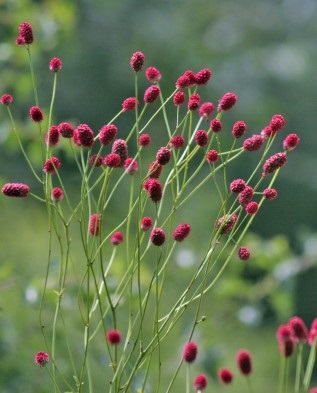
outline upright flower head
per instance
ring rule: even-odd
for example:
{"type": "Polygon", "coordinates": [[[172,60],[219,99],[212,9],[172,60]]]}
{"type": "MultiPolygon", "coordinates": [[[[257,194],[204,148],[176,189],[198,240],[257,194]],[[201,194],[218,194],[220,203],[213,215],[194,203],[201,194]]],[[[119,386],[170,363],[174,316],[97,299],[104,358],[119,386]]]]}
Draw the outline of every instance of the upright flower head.
{"type": "Polygon", "coordinates": [[[185,100],[185,94],[181,91],[179,91],[175,93],[173,97],[173,102],[175,106],[179,106],[183,104],[184,104],[185,100]]]}
{"type": "Polygon", "coordinates": [[[222,98],[220,100],[218,106],[218,112],[223,111],[225,111],[231,109],[235,104],[237,100],[237,96],[236,94],[232,92],[227,92],[229,93],[224,94],[222,98]]]}
{"type": "Polygon", "coordinates": [[[195,83],[196,85],[196,78],[194,72],[190,70],[188,70],[184,72],[184,74],[177,79],[176,84],[175,84],[177,89],[181,90],[194,85],[195,83]]]}
{"type": "Polygon", "coordinates": [[[156,161],[152,161],[149,166],[148,173],[149,177],[152,178],[158,179],[160,176],[162,172],[163,168],[163,166],[156,161]]]}
{"type": "Polygon", "coordinates": [[[0,99],[1,104],[8,106],[9,105],[13,102],[13,98],[12,95],[8,94],[3,94],[0,99]]]}
{"type": "Polygon", "coordinates": [[[49,69],[54,72],[59,72],[62,68],[62,61],[60,60],[61,59],[56,57],[52,59],[51,60],[49,64],[49,69]]]}
{"type": "Polygon", "coordinates": [[[161,78],[161,74],[159,70],[157,68],[153,67],[148,67],[146,70],[145,75],[146,73],[146,77],[149,81],[153,83],[157,83],[161,78]]]}
{"type": "Polygon", "coordinates": [[[153,223],[153,221],[151,217],[147,216],[146,216],[142,218],[141,223],[141,228],[143,231],[147,231],[148,230],[152,227],[153,223]]]}
{"type": "Polygon", "coordinates": [[[277,196],[278,193],[277,193],[276,189],[272,188],[268,188],[264,190],[263,193],[262,193],[265,198],[265,199],[270,200],[274,200],[277,196]]]}
{"type": "Polygon", "coordinates": [[[194,93],[189,97],[188,106],[188,110],[194,111],[195,110],[199,107],[200,102],[200,98],[199,94],[195,93],[194,93]]]}
{"type": "Polygon", "coordinates": [[[234,377],[234,376],[231,370],[227,368],[222,368],[218,370],[218,375],[220,382],[222,382],[224,384],[230,384],[232,381],[234,377]]]}
{"type": "Polygon", "coordinates": [[[241,373],[242,374],[246,376],[250,374],[252,371],[252,364],[251,355],[249,351],[245,350],[240,350],[237,354],[236,359],[238,368],[241,373]]]}
{"type": "Polygon", "coordinates": [[[243,142],[243,148],[244,150],[249,152],[256,151],[260,149],[264,141],[264,137],[261,135],[253,135],[253,136],[247,139],[243,142]]]}
{"type": "Polygon", "coordinates": [[[185,142],[185,138],[181,135],[176,135],[172,137],[169,143],[170,146],[175,149],[179,149],[179,148],[183,147],[183,146],[185,142]]]}
{"type": "Polygon", "coordinates": [[[112,143],[116,136],[118,131],[118,128],[113,124],[106,124],[108,125],[104,125],[99,131],[99,139],[101,144],[103,145],[107,145],[111,143],[112,143]]]}
{"type": "Polygon", "coordinates": [[[214,104],[211,102],[206,102],[202,104],[199,109],[199,116],[205,118],[203,119],[207,119],[210,118],[212,113],[214,109],[214,104]]]}
{"type": "Polygon", "coordinates": [[[46,352],[41,351],[37,353],[36,352],[35,359],[34,357],[35,362],[38,366],[43,367],[48,363],[50,359],[49,356],[46,352]]]}
{"type": "Polygon", "coordinates": [[[75,131],[76,132],[76,136],[77,144],[80,146],[90,148],[94,143],[94,134],[91,128],[86,124],[79,124],[75,131]]]}
{"type": "Polygon", "coordinates": [[[221,131],[222,129],[222,123],[219,119],[215,118],[216,119],[212,119],[210,123],[210,127],[213,132],[217,133],[221,131]]]}
{"type": "Polygon", "coordinates": [[[24,22],[22,23],[21,23],[18,30],[19,34],[20,41],[24,43],[22,44],[32,44],[34,39],[33,36],[33,31],[30,23],[28,22],[24,22]]]}
{"type": "Polygon", "coordinates": [[[32,121],[37,122],[42,122],[44,118],[42,110],[37,106],[34,106],[30,108],[29,114],[32,121]]]}
{"type": "Polygon", "coordinates": [[[116,232],[114,232],[111,237],[111,242],[113,245],[117,245],[121,244],[124,240],[124,237],[122,232],[118,231],[116,232]]]}
{"type": "Polygon", "coordinates": [[[90,157],[89,161],[90,165],[92,165],[94,167],[99,167],[103,164],[103,160],[102,156],[101,156],[98,154],[94,154],[90,157]]]}
{"type": "Polygon", "coordinates": [[[290,151],[294,149],[298,144],[300,140],[300,139],[297,134],[290,134],[284,139],[283,144],[283,149],[286,151],[290,151]]]}
{"type": "Polygon", "coordinates": [[[207,154],[206,158],[209,163],[213,163],[217,161],[219,157],[219,153],[215,150],[209,150],[207,154]]]}
{"type": "Polygon", "coordinates": [[[51,200],[54,202],[58,202],[62,200],[64,196],[63,190],[61,188],[57,187],[56,187],[52,189],[51,194],[51,200]]]}
{"type": "Polygon", "coordinates": [[[194,341],[190,341],[186,343],[183,348],[183,360],[188,363],[190,363],[194,362],[197,356],[198,351],[198,347],[196,343],[194,341]]]}
{"type": "Polygon", "coordinates": [[[106,338],[110,345],[116,345],[120,343],[122,338],[121,335],[121,333],[116,329],[110,329],[106,334],[106,338]]]}
{"type": "Polygon", "coordinates": [[[197,130],[195,136],[195,140],[197,145],[201,147],[203,147],[207,145],[208,141],[208,135],[206,131],[204,130],[197,130]]]}
{"type": "Polygon", "coordinates": [[[244,135],[244,134],[246,131],[246,124],[242,121],[237,121],[233,126],[232,130],[232,134],[235,138],[239,138],[244,135]]]}
{"type": "MultiPolygon", "coordinates": [[[[230,184],[230,188],[231,192],[237,193],[241,193],[245,188],[246,186],[246,182],[242,179],[234,179],[230,184]]],[[[252,195],[253,197],[253,194],[252,195]]]]}
{"type": "Polygon", "coordinates": [[[254,189],[250,186],[245,185],[244,189],[239,193],[239,203],[244,206],[246,206],[252,200],[254,193],[254,189]]]}
{"type": "Polygon", "coordinates": [[[124,112],[129,111],[134,111],[136,107],[139,103],[139,101],[134,97],[129,97],[123,101],[122,106],[124,112]]]}
{"type": "Polygon", "coordinates": [[[59,124],[58,127],[59,132],[63,138],[72,138],[74,133],[74,128],[70,123],[66,122],[63,122],[59,124]]]}
{"type": "Polygon", "coordinates": [[[111,168],[115,168],[120,166],[121,160],[120,155],[115,153],[110,153],[105,157],[103,161],[104,165],[105,165],[111,168]]]}
{"type": "Polygon", "coordinates": [[[227,214],[218,219],[215,225],[216,229],[217,229],[221,228],[220,234],[226,234],[230,232],[234,227],[238,219],[238,216],[235,214],[231,215],[227,214]]]}
{"type": "Polygon", "coordinates": [[[292,335],[296,342],[307,342],[308,338],[308,330],[304,322],[301,318],[297,316],[293,316],[293,317],[289,319],[288,324],[290,327],[292,334],[292,335]]]}
{"type": "Polygon", "coordinates": [[[139,146],[144,147],[146,147],[150,145],[151,141],[150,135],[148,134],[141,134],[139,138],[139,146]]]}
{"type": "Polygon", "coordinates": [[[92,236],[99,236],[100,232],[101,224],[101,215],[97,213],[92,213],[94,214],[91,214],[89,222],[89,234],[92,236]]]}
{"type": "Polygon", "coordinates": [[[128,147],[126,141],[122,139],[116,139],[113,143],[112,147],[111,152],[119,155],[120,157],[120,166],[123,166],[125,161],[128,157],[128,147]]]}
{"type": "Polygon", "coordinates": [[[263,170],[262,175],[263,177],[268,175],[272,173],[286,164],[287,161],[286,154],[281,152],[282,153],[277,153],[272,156],[266,160],[263,166],[263,170]]]}
{"type": "Polygon", "coordinates": [[[159,87],[154,85],[155,86],[149,86],[151,87],[147,88],[144,94],[144,102],[148,104],[152,103],[159,97],[160,93],[160,89],[159,87]]]}
{"type": "Polygon", "coordinates": [[[248,215],[252,215],[256,214],[259,208],[259,206],[257,202],[253,201],[249,202],[245,207],[246,212],[248,215]]]}
{"type": "Polygon", "coordinates": [[[283,116],[279,114],[274,114],[272,118],[270,124],[270,126],[273,132],[274,133],[282,129],[285,125],[285,120],[283,116]]]}
{"type": "Polygon", "coordinates": [[[148,178],[144,183],[144,189],[147,191],[150,198],[154,203],[158,203],[162,198],[162,186],[158,179],[152,178],[148,178]]]}
{"type": "Polygon", "coordinates": [[[196,376],[194,380],[194,389],[199,392],[205,389],[207,385],[208,380],[205,374],[200,374],[196,376]]]}
{"type": "Polygon", "coordinates": [[[183,224],[179,224],[176,228],[173,233],[173,239],[178,242],[182,242],[189,234],[191,230],[191,228],[189,224],[185,223],[183,224]]]}
{"type": "Polygon", "coordinates": [[[156,155],[156,159],[159,164],[162,165],[166,165],[169,161],[171,157],[171,150],[166,147],[161,147],[158,151],[156,155]]]}
{"type": "Polygon", "coordinates": [[[61,164],[58,158],[53,156],[53,157],[48,158],[44,164],[43,169],[44,172],[52,175],[56,173],[60,167],[61,165],[61,164]]]}
{"type": "Polygon", "coordinates": [[[151,233],[150,235],[150,239],[152,243],[156,246],[160,246],[164,244],[166,237],[164,230],[160,228],[154,228],[151,233]]]}
{"type": "Polygon", "coordinates": [[[12,197],[27,197],[30,191],[30,190],[29,186],[23,183],[6,183],[2,188],[2,193],[7,196],[12,197]]]}
{"type": "Polygon", "coordinates": [[[204,85],[208,82],[212,75],[211,69],[205,68],[196,73],[195,77],[195,81],[197,85],[204,85]]]}
{"type": "Polygon", "coordinates": [[[238,257],[242,260],[247,260],[249,259],[251,254],[249,248],[244,246],[242,247],[240,247],[238,251],[238,257]]]}
{"type": "Polygon", "coordinates": [[[138,171],[138,163],[135,159],[131,158],[127,158],[124,163],[124,167],[127,174],[133,175],[134,174],[138,171]]]}
{"type": "Polygon", "coordinates": [[[59,140],[60,132],[59,134],[58,126],[53,126],[55,125],[51,126],[47,133],[45,137],[45,142],[46,142],[48,146],[52,147],[57,145],[59,140]]]}
{"type": "Polygon", "coordinates": [[[137,72],[141,71],[142,68],[144,63],[145,57],[143,53],[139,51],[138,51],[134,53],[133,54],[130,61],[130,65],[133,70],[133,71],[137,72]]]}

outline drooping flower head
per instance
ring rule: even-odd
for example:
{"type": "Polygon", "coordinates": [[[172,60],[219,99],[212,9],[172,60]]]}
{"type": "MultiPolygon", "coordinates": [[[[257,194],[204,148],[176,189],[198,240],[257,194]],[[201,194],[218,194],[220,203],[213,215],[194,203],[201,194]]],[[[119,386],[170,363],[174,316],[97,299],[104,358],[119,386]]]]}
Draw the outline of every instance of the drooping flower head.
{"type": "Polygon", "coordinates": [[[263,166],[263,170],[262,175],[263,177],[268,175],[272,173],[286,164],[287,161],[286,154],[281,152],[282,153],[277,153],[272,156],[266,160],[263,166]]]}
{"type": "Polygon", "coordinates": [[[6,183],[2,188],[2,193],[7,196],[12,197],[16,197],[20,198],[23,197],[27,197],[30,191],[30,189],[28,185],[23,183],[6,183]]]}
{"type": "Polygon", "coordinates": [[[249,152],[256,151],[260,149],[264,141],[264,137],[261,135],[253,135],[253,136],[247,139],[243,142],[243,148],[244,150],[249,152]]]}

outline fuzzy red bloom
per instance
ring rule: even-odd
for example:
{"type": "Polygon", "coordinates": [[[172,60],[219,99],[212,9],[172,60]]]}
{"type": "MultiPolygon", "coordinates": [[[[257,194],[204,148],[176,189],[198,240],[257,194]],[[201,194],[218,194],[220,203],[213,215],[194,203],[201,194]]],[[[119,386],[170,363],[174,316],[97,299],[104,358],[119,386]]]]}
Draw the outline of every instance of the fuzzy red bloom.
{"type": "Polygon", "coordinates": [[[278,347],[280,352],[282,356],[289,357],[293,354],[295,346],[295,344],[293,339],[292,337],[287,339],[286,339],[283,341],[279,341],[278,343],[278,347]]]}
{"type": "Polygon", "coordinates": [[[196,359],[198,351],[198,347],[196,343],[192,341],[190,341],[186,343],[183,348],[183,360],[189,363],[192,363],[196,359]]]}
{"type": "Polygon", "coordinates": [[[135,174],[138,170],[138,165],[137,161],[132,158],[127,158],[124,163],[124,166],[126,173],[131,175],[135,174]]]}
{"type": "Polygon", "coordinates": [[[99,154],[95,154],[91,156],[89,160],[90,165],[92,165],[94,167],[99,167],[103,164],[103,160],[102,156],[99,155],[99,154]]]}
{"type": "Polygon", "coordinates": [[[115,168],[120,166],[121,160],[120,155],[116,153],[111,153],[105,157],[103,161],[104,165],[105,165],[111,168],[115,168]]]}
{"type": "Polygon", "coordinates": [[[294,149],[298,144],[300,140],[300,139],[297,134],[290,134],[284,139],[283,144],[283,149],[286,151],[290,151],[294,149]]]}
{"type": "Polygon", "coordinates": [[[286,154],[284,153],[276,153],[276,154],[272,156],[266,160],[263,166],[263,170],[262,175],[263,177],[274,172],[276,170],[280,168],[284,165],[286,164],[287,160],[286,154]]]}
{"type": "Polygon", "coordinates": [[[207,119],[210,118],[212,113],[214,109],[214,104],[211,102],[206,102],[202,104],[199,109],[199,116],[205,118],[203,119],[207,119]]]}
{"type": "Polygon", "coordinates": [[[227,214],[218,219],[215,225],[216,229],[221,229],[220,234],[226,234],[230,232],[234,227],[238,219],[238,216],[235,214],[231,215],[227,214]]]}
{"type": "Polygon", "coordinates": [[[216,119],[212,119],[210,123],[210,127],[212,131],[216,133],[221,131],[222,127],[222,124],[220,120],[215,118],[216,119]]]}
{"type": "Polygon", "coordinates": [[[176,88],[181,90],[194,85],[196,82],[196,78],[194,72],[190,70],[186,70],[183,75],[178,78],[175,85],[176,85],[176,88]]]}
{"type": "Polygon", "coordinates": [[[118,128],[113,124],[106,124],[108,125],[104,125],[99,131],[99,139],[101,144],[103,145],[107,145],[111,143],[112,143],[116,136],[118,131],[118,128]]]}
{"type": "Polygon", "coordinates": [[[114,153],[118,154],[120,157],[120,166],[123,166],[125,161],[128,157],[128,150],[127,143],[122,139],[118,139],[114,141],[112,147],[111,152],[114,153]]]}
{"type": "Polygon", "coordinates": [[[99,236],[100,232],[101,224],[101,215],[96,213],[94,213],[90,216],[89,227],[89,234],[93,236],[99,236]]]}
{"type": "Polygon", "coordinates": [[[175,106],[179,106],[183,104],[184,104],[185,100],[185,94],[183,92],[179,91],[175,93],[173,97],[173,102],[175,106]]]}
{"type": "Polygon", "coordinates": [[[296,316],[293,317],[288,320],[288,325],[289,325],[291,329],[292,335],[296,342],[307,342],[308,338],[308,330],[304,322],[300,317],[296,316]]]}
{"type": "Polygon", "coordinates": [[[170,146],[175,149],[179,149],[179,148],[183,147],[183,146],[185,142],[185,138],[181,135],[176,135],[172,137],[169,143],[170,146]]]}
{"type": "Polygon", "coordinates": [[[208,141],[208,135],[206,131],[204,130],[198,130],[197,132],[196,130],[195,138],[196,144],[201,147],[203,147],[207,145],[208,141]]]}
{"type": "Polygon", "coordinates": [[[3,94],[0,99],[1,104],[8,106],[9,105],[13,102],[13,98],[12,95],[8,94],[3,94]]]}
{"type": "Polygon", "coordinates": [[[16,38],[16,44],[19,46],[21,46],[25,44],[25,42],[23,38],[19,36],[16,38]]]}
{"type": "Polygon", "coordinates": [[[251,254],[249,248],[247,247],[240,247],[238,251],[238,257],[242,260],[247,260],[249,259],[251,254]]]}
{"type": "Polygon", "coordinates": [[[316,345],[317,343],[317,318],[315,318],[312,323],[309,332],[308,341],[309,345],[316,345]]]}
{"type": "Polygon", "coordinates": [[[65,138],[72,138],[74,133],[74,128],[70,123],[66,122],[63,122],[58,125],[58,127],[59,133],[65,138]]]}
{"type": "Polygon", "coordinates": [[[121,333],[116,329],[110,329],[106,334],[106,338],[108,342],[112,345],[116,345],[120,343],[122,338],[121,335],[121,333]]]}
{"type": "Polygon", "coordinates": [[[159,97],[160,93],[160,88],[157,86],[149,86],[151,87],[147,88],[144,94],[144,102],[148,104],[152,103],[159,97]]]}
{"type": "Polygon", "coordinates": [[[27,22],[24,22],[20,24],[18,31],[19,32],[19,36],[22,40],[24,44],[32,44],[34,39],[33,37],[33,33],[31,25],[27,22]]]}
{"type": "Polygon", "coordinates": [[[146,73],[146,77],[149,81],[153,83],[157,83],[161,78],[161,74],[159,70],[157,68],[153,67],[148,67],[146,70],[145,75],[146,73]]]}
{"type": "Polygon", "coordinates": [[[156,228],[152,230],[150,237],[151,242],[155,245],[158,246],[160,246],[164,244],[166,237],[165,232],[160,228],[156,228]]]}
{"type": "Polygon", "coordinates": [[[262,193],[265,198],[265,199],[269,200],[273,200],[277,197],[277,193],[276,189],[270,188],[268,188],[264,190],[263,193],[262,193]]]}
{"type": "Polygon", "coordinates": [[[162,165],[166,165],[169,161],[171,157],[171,150],[166,147],[161,147],[158,151],[156,155],[156,159],[159,164],[162,165]]]}
{"type": "Polygon", "coordinates": [[[236,359],[239,370],[243,375],[249,375],[252,371],[252,364],[251,355],[249,351],[245,350],[240,350],[237,354],[236,359]]]}
{"type": "Polygon", "coordinates": [[[233,125],[232,134],[235,138],[239,138],[244,135],[244,134],[246,131],[246,126],[245,122],[241,121],[238,121],[233,125]]]}
{"type": "Polygon", "coordinates": [[[57,187],[56,187],[52,189],[51,194],[51,200],[54,202],[58,202],[62,200],[64,196],[63,190],[61,188],[57,187]]]}
{"type": "Polygon", "coordinates": [[[194,111],[195,110],[199,107],[200,99],[200,98],[199,94],[195,93],[189,97],[188,106],[188,110],[194,111]]]}
{"type": "Polygon", "coordinates": [[[191,230],[191,228],[189,224],[184,223],[177,226],[173,233],[173,239],[178,242],[182,242],[189,234],[191,230]]]}
{"type": "Polygon", "coordinates": [[[145,57],[143,53],[139,51],[138,51],[134,53],[133,54],[130,61],[130,65],[133,70],[133,71],[138,72],[142,69],[144,63],[145,57]]]}
{"type": "Polygon", "coordinates": [[[148,230],[152,227],[153,223],[153,221],[151,217],[147,216],[145,217],[143,217],[141,221],[141,228],[143,231],[147,231],[148,230]]]}
{"type": "Polygon", "coordinates": [[[118,231],[116,232],[114,232],[111,237],[111,242],[113,245],[117,245],[121,244],[124,240],[124,237],[122,232],[118,231]]]}
{"type": "Polygon", "coordinates": [[[92,129],[86,124],[80,124],[76,129],[76,136],[78,144],[78,145],[89,148],[94,144],[94,135],[92,129]]]}
{"type": "Polygon", "coordinates": [[[163,168],[163,166],[156,161],[154,161],[150,163],[148,171],[149,177],[152,178],[158,179],[160,176],[162,172],[163,168]]]}
{"type": "MultiPolygon", "coordinates": [[[[231,192],[237,193],[241,193],[245,188],[246,186],[246,182],[242,179],[234,179],[230,184],[230,188],[231,192]]],[[[253,197],[253,194],[252,195],[253,197]]]]}
{"type": "Polygon", "coordinates": [[[208,82],[212,75],[211,69],[205,68],[196,73],[195,77],[195,81],[197,85],[204,85],[208,82]]]}
{"type": "Polygon", "coordinates": [[[250,186],[245,186],[245,187],[239,194],[239,203],[244,206],[245,206],[252,200],[254,193],[254,191],[252,187],[250,186]]]}
{"type": "Polygon", "coordinates": [[[153,178],[148,178],[144,183],[144,188],[148,193],[149,196],[152,201],[156,203],[160,201],[162,197],[162,186],[160,182],[157,179],[153,178]]]}
{"type": "Polygon", "coordinates": [[[256,214],[259,208],[259,206],[257,202],[253,201],[250,202],[246,205],[245,210],[248,215],[252,215],[256,214]]]}
{"type": "Polygon", "coordinates": [[[237,96],[236,94],[232,92],[227,92],[229,93],[224,94],[220,101],[218,105],[218,112],[223,111],[225,111],[231,109],[235,104],[237,100],[237,96]]]}
{"type": "Polygon", "coordinates": [[[264,138],[268,138],[274,135],[275,133],[271,127],[270,125],[268,126],[266,126],[263,130],[262,128],[261,134],[264,138]]]}
{"type": "Polygon", "coordinates": [[[34,106],[30,108],[29,114],[32,120],[32,121],[37,122],[42,122],[44,118],[42,110],[37,106],[34,106]]]}
{"type": "Polygon", "coordinates": [[[227,368],[221,368],[218,372],[218,376],[220,381],[224,384],[228,384],[232,382],[234,377],[232,371],[227,368]]]}
{"type": "Polygon", "coordinates": [[[205,374],[198,374],[194,380],[194,389],[198,391],[201,391],[205,389],[207,385],[208,380],[205,374]]]}
{"type": "Polygon", "coordinates": [[[316,387],[312,387],[309,391],[309,393],[317,393],[317,385],[316,387]]]}
{"type": "Polygon", "coordinates": [[[60,132],[59,134],[58,126],[51,126],[47,133],[45,137],[45,142],[51,147],[55,146],[58,144],[59,140],[60,132]]]}
{"type": "Polygon", "coordinates": [[[2,188],[2,193],[7,196],[12,197],[27,197],[30,191],[30,190],[29,186],[23,183],[6,183],[2,188]]]}
{"type": "Polygon", "coordinates": [[[209,163],[213,163],[217,161],[219,157],[219,155],[217,151],[215,150],[209,150],[207,154],[206,158],[209,163]]]}
{"type": "Polygon", "coordinates": [[[124,112],[129,111],[134,111],[137,105],[139,105],[139,100],[138,100],[134,97],[129,97],[123,101],[122,106],[124,112]]]}
{"type": "Polygon", "coordinates": [[[279,114],[274,114],[272,118],[270,124],[271,130],[272,128],[273,133],[275,133],[280,130],[285,126],[285,120],[283,116],[279,114]]]}
{"type": "Polygon", "coordinates": [[[142,134],[141,136],[140,134],[139,141],[139,145],[143,147],[146,147],[150,145],[151,141],[151,139],[149,134],[142,134]]]}
{"type": "Polygon", "coordinates": [[[243,148],[244,150],[249,152],[256,151],[260,149],[264,141],[264,137],[261,135],[253,135],[253,136],[247,139],[243,142],[243,148]]]}
{"type": "Polygon", "coordinates": [[[49,157],[44,164],[43,169],[44,172],[52,175],[56,173],[60,167],[62,165],[57,157],[49,157]]]}
{"type": "Polygon", "coordinates": [[[52,59],[51,60],[49,64],[49,69],[54,72],[59,72],[62,68],[62,61],[58,58],[56,57],[52,59]]]}
{"type": "Polygon", "coordinates": [[[49,361],[50,360],[49,356],[46,352],[40,351],[35,355],[35,359],[34,359],[36,364],[41,367],[45,366],[49,361]]]}
{"type": "Polygon", "coordinates": [[[292,334],[292,332],[291,327],[287,324],[283,324],[279,326],[276,332],[276,337],[278,341],[284,341],[291,338],[292,334]]]}

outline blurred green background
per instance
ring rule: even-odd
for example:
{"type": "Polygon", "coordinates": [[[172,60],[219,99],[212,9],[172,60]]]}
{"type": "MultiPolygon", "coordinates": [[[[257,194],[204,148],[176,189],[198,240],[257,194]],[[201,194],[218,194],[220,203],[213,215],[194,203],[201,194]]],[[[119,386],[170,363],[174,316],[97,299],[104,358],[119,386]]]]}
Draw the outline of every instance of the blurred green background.
{"type": "MultiPolygon", "coordinates": [[[[56,55],[62,59],[63,67],[59,79],[54,123],[65,121],[88,124],[96,131],[117,113],[123,100],[134,93],[133,80],[128,62],[132,53],[139,49],[146,54],[146,66],[154,65],[163,73],[161,87],[170,93],[178,76],[188,69],[199,70],[205,67],[212,69],[214,77],[202,94],[205,100],[216,102],[227,90],[238,93],[239,101],[229,119],[244,120],[248,126],[248,134],[259,133],[275,113],[283,113],[287,122],[286,133],[298,133],[301,145],[290,155],[288,165],[281,171],[278,182],[278,199],[264,206],[257,218],[247,241],[255,252],[248,266],[235,264],[215,292],[210,305],[206,300],[204,308],[207,319],[201,326],[198,339],[203,344],[202,355],[196,367],[207,373],[211,381],[211,390],[226,391],[217,381],[216,369],[227,364],[235,370],[234,359],[236,351],[241,347],[249,348],[254,355],[256,387],[259,392],[273,391],[279,362],[275,339],[275,328],[294,314],[302,316],[308,325],[317,314],[317,233],[316,221],[317,171],[316,167],[317,47],[317,4],[315,0],[225,0],[221,1],[193,0],[89,0],[70,1],[0,0],[0,94],[8,92],[14,95],[16,119],[25,131],[28,152],[32,154],[27,108],[33,105],[31,85],[25,51],[15,45],[18,24],[26,20],[32,24],[36,41],[32,52],[40,90],[40,99],[43,109],[48,109],[51,92],[51,75],[48,71],[48,61],[56,55]]],[[[4,393],[27,392],[52,392],[47,375],[33,365],[33,355],[42,346],[37,311],[45,266],[47,225],[45,211],[29,201],[12,201],[2,197],[0,201],[0,358],[0,390],[4,393]]],[[[0,184],[11,181],[32,182],[11,133],[7,114],[2,108],[0,112],[0,184]]],[[[188,241],[183,259],[199,252],[200,233],[188,241]]],[[[257,159],[256,153],[229,174],[240,178],[257,159]]],[[[244,381],[237,376],[234,387],[236,393],[245,391],[244,381]]],[[[202,198],[200,212],[208,212],[208,205],[202,198]]],[[[189,275],[189,268],[184,267],[182,274],[189,275]]],[[[126,124],[118,122],[119,128],[124,129],[126,124]]],[[[278,140],[281,145],[285,133],[278,140]]]]}

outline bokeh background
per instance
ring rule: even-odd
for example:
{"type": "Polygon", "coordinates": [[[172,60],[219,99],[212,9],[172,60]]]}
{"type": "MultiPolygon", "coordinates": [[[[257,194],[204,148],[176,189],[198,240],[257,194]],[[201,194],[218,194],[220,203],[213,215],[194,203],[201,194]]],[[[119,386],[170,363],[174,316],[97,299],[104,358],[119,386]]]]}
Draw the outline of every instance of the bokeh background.
{"type": "MultiPolygon", "coordinates": [[[[32,91],[25,51],[15,45],[18,25],[27,19],[33,26],[36,42],[32,51],[43,109],[48,109],[52,80],[48,68],[48,61],[56,55],[63,60],[63,68],[59,79],[55,116],[56,123],[63,121],[89,124],[95,131],[117,113],[124,98],[133,95],[134,89],[129,60],[132,53],[139,49],[146,54],[146,66],[154,65],[162,71],[162,88],[171,91],[178,76],[188,69],[198,70],[207,67],[213,70],[213,79],[203,92],[204,99],[215,102],[227,91],[235,91],[240,99],[231,116],[247,123],[249,136],[260,131],[276,112],[286,117],[288,133],[295,132],[301,137],[299,148],[291,154],[287,166],[281,171],[278,182],[278,199],[262,208],[247,240],[254,251],[249,266],[234,265],[208,304],[204,304],[207,319],[200,331],[199,339],[203,347],[197,370],[206,372],[211,380],[211,390],[226,391],[217,381],[216,370],[225,364],[235,369],[234,355],[240,347],[249,348],[254,355],[256,388],[259,392],[274,391],[279,359],[275,339],[275,328],[294,314],[302,316],[308,325],[317,314],[317,226],[316,222],[317,172],[316,166],[317,82],[317,4],[315,0],[225,0],[221,1],[195,0],[87,0],[69,1],[0,0],[0,93],[9,92],[15,97],[15,114],[20,126],[24,130],[28,152],[36,158],[37,152],[32,144],[28,108],[33,105],[32,91]]],[[[47,376],[33,365],[33,355],[42,346],[37,313],[46,255],[47,224],[45,212],[34,203],[0,199],[0,391],[6,393],[38,391],[52,392],[47,376]]],[[[5,111],[0,108],[0,174],[1,184],[15,179],[32,183],[10,131],[10,125],[5,111]]],[[[257,159],[256,153],[231,172],[232,177],[241,177],[257,159]]],[[[198,233],[188,245],[188,252],[198,253],[198,233]]],[[[244,382],[237,377],[234,392],[244,391],[244,382]]],[[[208,212],[208,200],[203,195],[199,209],[208,212]]],[[[158,123],[155,138],[160,138],[158,123]]],[[[72,182],[71,166],[68,180],[72,182]]]]}

